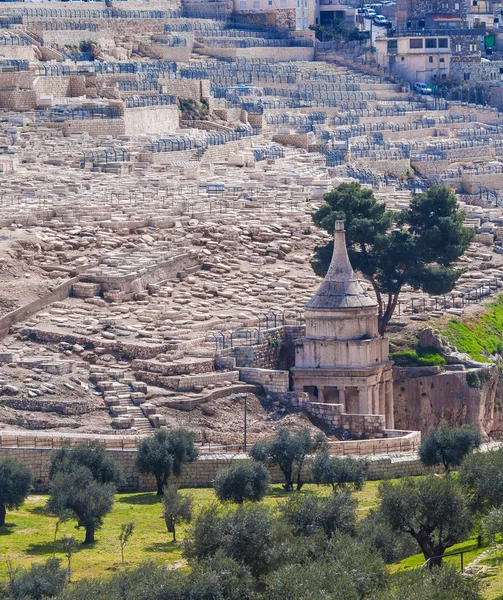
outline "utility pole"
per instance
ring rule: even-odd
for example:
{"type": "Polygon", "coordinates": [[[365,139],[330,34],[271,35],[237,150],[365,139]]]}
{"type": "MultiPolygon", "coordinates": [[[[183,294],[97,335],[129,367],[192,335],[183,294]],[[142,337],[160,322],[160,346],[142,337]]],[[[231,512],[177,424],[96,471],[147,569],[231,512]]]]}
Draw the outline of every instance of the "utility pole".
{"type": "Polygon", "coordinates": [[[247,450],[247,400],[248,394],[244,393],[246,394],[241,394],[241,397],[244,401],[244,451],[246,454],[247,450]]]}

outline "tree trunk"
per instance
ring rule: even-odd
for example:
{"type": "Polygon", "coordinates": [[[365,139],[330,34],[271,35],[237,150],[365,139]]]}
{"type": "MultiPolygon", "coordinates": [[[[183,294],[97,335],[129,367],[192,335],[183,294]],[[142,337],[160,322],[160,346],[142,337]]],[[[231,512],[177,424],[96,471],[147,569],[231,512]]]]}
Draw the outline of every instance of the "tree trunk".
{"type": "Polygon", "coordinates": [[[165,518],[168,531],[169,532],[173,532],[174,526],[174,520],[172,516],[170,515],[165,518]]]}
{"type": "Polygon", "coordinates": [[[303,485],[302,478],[302,472],[303,464],[302,462],[299,466],[297,474],[297,488],[296,486],[297,491],[300,491],[303,485]]]}
{"type": "Polygon", "coordinates": [[[294,488],[293,483],[292,474],[292,470],[290,469],[284,469],[280,467],[283,474],[285,478],[285,482],[284,489],[288,492],[293,491],[294,488]]]}
{"type": "Polygon", "coordinates": [[[381,336],[384,336],[387,327],[395,311],[399,296],[399,292],[394,295],[389,294],[388,298],[388,302],[385,310],[382,316],[378,320],[378,331],[381,336]]]}
{"type": "Polygon", "coordinates": [[[160,496],[164,495],[163,492],[164,484],[161,478],[157,476],[156,475],[157,491],[157,495],[160,496]]]}
{"type": "Polygon", "coordinates": [[[445,549],[442,544],[435,544],[433,538],[429,535],[423,532],[419,532],[413,536],[419,544],[430,569],[436,566],[441,567],[442,559],[445,549]]]}
{"type": "Polygon", "coordinates": [[[90,544],[95,542],[95,527],[91,525],[85,528],[86,532],[84,544],[90,544]]]}
{"type": "Polygon", "coordinates": [[[176,527],[175,522],[173,519],[172,528],[173,536],[172,541],[175,542],[176,542],[176,527]]]}
{"type": "Polygon", "coordinates": [[[6,510],[5,505],[1,504],[0,504],[0,526],[4,526],[5,524],[6,514],[6,510]]]}

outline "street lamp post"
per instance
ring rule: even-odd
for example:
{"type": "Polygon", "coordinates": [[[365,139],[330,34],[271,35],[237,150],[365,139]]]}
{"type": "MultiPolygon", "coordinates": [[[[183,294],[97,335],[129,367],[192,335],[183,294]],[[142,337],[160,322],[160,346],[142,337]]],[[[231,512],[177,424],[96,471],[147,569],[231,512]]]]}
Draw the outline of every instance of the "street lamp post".
{"type": "Polygon", "coordinates": [[[244,393],[246,394],[241,394],[241,397],[244,401],[244,451],[246,454],[247,450],[247,400],[248,394],[244,393]]]}

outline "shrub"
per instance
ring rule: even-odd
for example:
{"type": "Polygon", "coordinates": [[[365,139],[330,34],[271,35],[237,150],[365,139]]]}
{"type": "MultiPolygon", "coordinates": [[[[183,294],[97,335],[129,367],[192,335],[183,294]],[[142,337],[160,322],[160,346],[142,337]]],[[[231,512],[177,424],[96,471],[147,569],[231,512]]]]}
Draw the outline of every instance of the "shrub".
{"type": "Polygon", "coordinates": [[[366,479],[366,475],[368,466],[365,461],[349,457],[330,456],[325,448],[321,453],[316,456],[313,462],[312,467],[313,478],[315,483],[321,485],[331,485],[333,490],[348,486],[357,490],[361,489],[366,479]]]}
{"type": "Polygon", "coordinates": [[[32,486],[32,476],[31,471],[20,462],[10,459],[0,460],[0,526],[5,525],[6,510],[19,507],[27,497],[32,486]]]}
{"type": "Polygon", "coordinates": [[[14,600],[41,600],[54,597],[62,591],[66,584],[68,575],[66,570],[60,567],[60,561],[55,558],[51,558],[42,564],[33,564],[30,569],[25,570],[15,573],[9,584],[9,590],[14,600]]]}
{"type": "Polygon", "coordinates": [[[280,508],[281,513],[291,528],[293,534],[307,536],[322,532],[330,538],[338,531],[345,533],[353,533],[355,528],[357,502],[347,490],[333,492],[329,497],[321,497],[311,494],[302,495],[296,494],[290,497],[280,508]]]}
{"type": "Polygon", "coordinates": [[[269,487],[270,478],[268,470],[261,464],[249,461],[251,462],[240,463],[234,464],[226,470],[222,470],[218,472],[213,485],[218,499],[223,502],[228,501],[234,502],[238,504],[243,504],[244,500],[259,501],[266,495],[269,487]]]}

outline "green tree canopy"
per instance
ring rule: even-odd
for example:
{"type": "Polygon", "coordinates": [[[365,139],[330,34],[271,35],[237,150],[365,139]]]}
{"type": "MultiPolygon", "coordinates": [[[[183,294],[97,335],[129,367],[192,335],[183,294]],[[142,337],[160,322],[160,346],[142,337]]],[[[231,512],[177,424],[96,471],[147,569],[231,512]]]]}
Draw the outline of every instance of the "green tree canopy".
{"type": "Polygon", "coordinates": [[[443,423],[439,428],[431,431],[427,436],[423,438],[419,450],[419,457],[422,463],[426,466],[436,466],[442,464],[447,472],[460,465],[465,456],[475,448],[479,447],[481,442],[481,437],[479,433],[473,425],[466,424],[458,428],[454,428],[447,423],[443,423]]]}
{"type": "Polygon", "coordinates": [[[462,464],[459,472],[460,476],[460,480],[469,493],[470,501],[473,510],[479,513],[484,513],[492,507],[499,507],[503,506],[503,449],[484,452],[475,452],[466,456],[462,464]]]}
{"type": "Polygon", "coordinates": [[[187,558],[199,560],[210,557],[220,550],[228,557],[238,561],[247,566],[256,577],[265,573],[269,568],[274,538],[273,532],[274,520],[269,510],[260,504],[244,504],[238,506],[236,510],[232,509],[222,513],[216,505],[211,505],[202,509],[193,524],[192,530],[185,541],[184,554],[187,558]]]}
{"type": "Polygon", "coordinates": [[[185,464],[194,462],[198,456],[198,451],[194,444],[195,440],[195,433],[182,429],[176,429],[169,432],[163,429],[158,429],[153,436],[144,438],[138,447],[136,462],[141,474],[154,474],[157,484],[157,494],[162,495],[164,490],[168,485],[169,478],[172,474],[178,477],[182,472],[185,464]]]}
{"type": "Polygon", "coordinates": [[[426,560],[429,560],[429,566],[440,565],[445,550],[452,545],[463,540],[470,530],[471,520],[466,500],[460,487],[452,477],[441,478],[431,475],[426,477],[417,479],[406,478],[395,483],[384,481],[379,485],[379,495],[382,501],[380,511],[393,530],[410,534],[418,543],[426,560]]]}
{"type": "Polygon", "coordinates": [[[31,568],[15,572],[9,584],[8,589],[10,593],[9,599],[16,600],[42,600],[55,597],[64,589],[68,578],[68,574],[66,570],[60,567],[60,561],[55,558],[50,558],[45,563],[37,564],[33,564],[31,568]]]}
{"type": "Polygon", "coordinates": [[[24,501],[28,495],[31,489],[33,481],[31,471],[20,462],[10,459],[0,460],[0,526],[5,526],[6,510],[19,507],[24,501]]]}
{"type": "Polygon", "coordinates": [[[84,466],[78,466],[71,472],[62,471],[56,473],[50,484],[50,497],[47,504],[49,511],[59,516],[63,515],[67,519],[69,512],[77,521],[78,525],[85,528],[85,544],[95,542],[95,530],[102,526],[103,519],[112,509],[116,489],[113,483],[102,484],[95,479],[90,469],[84,466]]]}
{"type": "MultiPolygon", "coordinates": [[[[473,232],[463,226],[463,214],[458,210],[456,196],[448,188],[436,186],[429,189],[427,193],[415,195],[409,207],[397,213],[386,210],[385,204],[377,202],[371,190],[362,187],[357,183],[345,183],[324,196],[325,203],[313,215],[313,222],[333,235],[336,220],[344,220],[349,258],[355,270],[359,271],[373,285],[379,308],[379,331],[383,335],[395,309],[402,289],[406,284],[430,294],[443,294],[452,290],[462,271],[451,266],[465,251],[473,238],[473,232]]],[[[326,274],[332,257],[333,242],[316,248],[312,265],[315,272],[322,277],[326,274]]]]}
{"type": "Polygon", "coordinates": [[[308,455],[316,451],[323,443],[325,438],[323,434],[318,434],[313,437],[308,429],[304,429],[292,435],[286,428],[282,428],[277,433],[273,439],[269,441],[259,441],[254,444],[250,451],[250,455],[254,460],[268,464],[277,463],[285,478],[285,483],[284,487],[286,491],[292,491],[294,488],[294,483],[296,480],[296,488],[298,492],[303,485],[302,476],[303,466],[308,455]]]}
{"type": "Polygon", "coordinates": [[[186,522],[190,522],[192,518],[192,496],[183,496],[178,493],[178,486],[170,486],[169,488],[165,488],[162,500],[163,502],[163,513],[168,532],[172,533],[173,537],[173,541],[176,541],[176,527],[179,523],[186,522]]]}
{"type": "Polygon", "coordinates": [[[223,502],[230,501],[241,505],[245,500],[256,501],[260,501],[266,494],[269,488],[270,478],[268,470],[262,464],[250,461],[234,463],[227,469],[218,472],[213,484],[218,499],[223,502]]]}
{"type": "Polygon", "coordinates": [[[51,454],[50,475],[51,480],[58,473],[70,473],[80,466],[86,467],[91,473],[94,479],[99,483],[113,483],[117,486],[121,484],[122,480],[122,471],[119,463],[111,458],[107,456],[104,445],[96,441],[92,441],[86,444],[80,444],[72,448],[62,448],[55,451],[51,454]]]}
{"type": "Polygon", "coordinates": [[[357,502],[348,490],[334,491],[329,497],[322,497],[312,494],[301,495],[297,494],[292,495],[280,507],[280,511],[295,536],[308,536],[321,532],[331,538],[336,532],[349,533],[355,532],[357,502]]]}
{"type": "Polygon", "coordinates": [[[368,466],[366,461],[348,457],[330,456],[326,447],[322,452],[317,455],[313,461],[312,468],[313,479],[316,484],[323,485],[331,485],[333,490],[340,489],[346,487],[351,487],[356,490],[360,490],[365,482],[368,466]]]}

